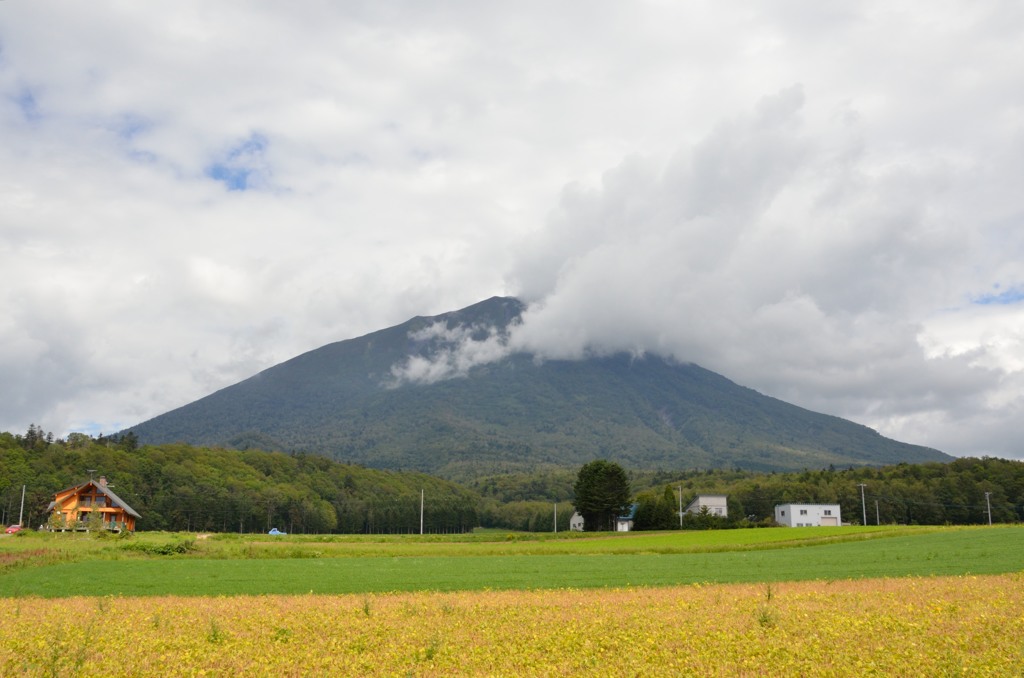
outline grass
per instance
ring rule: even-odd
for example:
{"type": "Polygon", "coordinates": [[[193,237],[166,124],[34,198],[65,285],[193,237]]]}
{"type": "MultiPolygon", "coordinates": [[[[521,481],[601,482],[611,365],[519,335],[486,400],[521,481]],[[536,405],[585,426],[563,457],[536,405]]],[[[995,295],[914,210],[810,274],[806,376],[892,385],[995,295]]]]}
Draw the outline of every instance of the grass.
{"type": "Polygon", "coordinates": [[[538,539],[516,535],[470,535],[449,539],[414,537],[298,537],[269,541],[267,537],[214,537],[195,541],[190,554],[158,556],[162,544],[187,542],[175,535],[141,535],[122,544],[81,539],[65,542],[40,537],[0,541],[0,554],[41,550],[63,554],[34,563],[32,557],[22,558],[19,566],[0,570],[0,596],[215,595],[372,593],[376,592],[586,588],[674,585],[700,583],[771,582],[941,575],[992,574],[1022,571],[1024,562],[1019,554],[1024,535],[1022,525],[987,528],[825,528],[653,533],[538,539]],[[153,546],[126,548],[138,542],[153,546]]]}
{"type": "Polygon", "coordinates": [[[893,526],[870,526],[866,527],[817,528],[813,530],[766,529],[616,533],[539,533],[492,531],[445,535],[299,535],[276,536],[228,533],[203,535],[155,532],[139,533],[129,539],[97,538],[81,533],[28,533],[16,539],[0,540],[0,553],[44,548],[66,560],[119,559],[162,550],[180,550],[182,544],[200,557],[222,559],[396,556],[533,555],[607,553],[685,553],[787,547],[839,541],[851,541],[925,532],[945,528],[893,526]]]}
{"type": "Polygon", "coordinates": [[[0,539],[0,571],[7,565],[16,566],[97,560],[114,560],[186,553],[208,559],[232,559],[419,556],[423,557],[489,555],[670,554],[779,548],[920,533],[938,528],[874,526],[863,528],[820,528],[813,530],[750,529],[742,530],[642,533],[558,533],[490,532],[447,535],[290,535],[282,537],[253,534],[242,535],[230,533],[203,535],[155,532],[140,533],[127,539],[103,535],[99,538],[82,533],[24,533],[13,539],[0,539]]]}

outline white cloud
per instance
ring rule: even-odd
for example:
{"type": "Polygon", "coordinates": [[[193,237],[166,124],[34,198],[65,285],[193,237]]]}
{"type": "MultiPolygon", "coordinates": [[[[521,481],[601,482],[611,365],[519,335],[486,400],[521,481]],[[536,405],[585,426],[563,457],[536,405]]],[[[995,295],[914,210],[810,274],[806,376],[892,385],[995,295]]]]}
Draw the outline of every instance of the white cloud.
{"type": "MultiPolygon", "coordinates": [[[[1017,454],[1009,431],[1024,401],[1019,394],[1021,337],[1018,294],[1002,295],[1008,307],[989,304],[980,312],[971,295],[993,271],[979,270],[979,262],[1021,251],[993,252],[988,243],[1006,240],[1004,213],[972,208],[972,199],[990,178],[1010,170],[1002,153],[960,167],[939,156],[874,156],[861,129],[817,129],[805,122],[798,88],[762,100],[751,115],[732,119],[674,157],[660,173],[634,158],[607,174],[595,190],[568,192],[547,227],[529,247],[517,274],[535,301],[512,342],[544,355],[575,356],[586,350],[653,351],[716,369],[741,382],[806,406],[857,419],[893,435],[912,433],[910,439],[958,452],[1017,454]],[[965,415],[1002,432],[964,435],[965,415]]],[[[1016,281],[1013,263],[1001,265],[1003,280],[1016,281]]],[[[1024,213],[1011,199],[1010,212],[1024,213]]]]}
{"type": "Polygon", "coordinates": [[[467,376],[472,368],[500,360],[510,354],[506,335],[495,328],[472,326],[447,327],[446,323],[440,321],[409,335],[415,344],[424,344],[424,353],[410,355],[404,363],[392,366],[390,378],[385,385],[392,388],[408,383],[428,384],[448,379],[467,376]]]}
{"type": "MultiPolygon", "coordinates": [[[[88,3],[7,1],[0,13],[0,429],[24,430],[31,421],[60,433],[80,427],[109,431],[158,414],[308,349],[422,315],[447,311],[496,294],[520,293],[533,303],[510,345],[561,356],[617,350],[670,352],[777,396],[880,427],[883,432],[957,453],[1020,454],[1010,423],[1020,410],[1020,300],[1003,294],[1024,286],[1024,198],[1023,12],[1014,3],[930,4],[871,1],[818,6],[780,1],[749,7],[697,4],[589,2],[446,5],[413,2],[382,5],[182,2],[143,9],[103,0],[88,3]]],[[[502,344],[452,338],[444,362],[409,366],[409,375],[461,374],[469,361],[493,359],[502,344]]]]}

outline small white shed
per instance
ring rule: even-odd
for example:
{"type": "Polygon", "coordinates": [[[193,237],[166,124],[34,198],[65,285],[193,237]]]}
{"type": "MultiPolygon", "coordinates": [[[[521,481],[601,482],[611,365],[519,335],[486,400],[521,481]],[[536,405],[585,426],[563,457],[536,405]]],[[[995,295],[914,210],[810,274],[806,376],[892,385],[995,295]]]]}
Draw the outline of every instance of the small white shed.
{"type": "Polygon", "coordinates": [[[635,522],[636,514],[639,505],[635,503],[630,506],[629,512],[625,515],[616,517],[615,527],[616,531],[623,532],[627,532],[632,530],[635,522]]]}
{"type": "Polygon", "coordinates": [[[569,529],[572,531],[584,531],[584,520],[582,516],[579,512],[574,512],[571,517],[569,523],[569,529]]]}

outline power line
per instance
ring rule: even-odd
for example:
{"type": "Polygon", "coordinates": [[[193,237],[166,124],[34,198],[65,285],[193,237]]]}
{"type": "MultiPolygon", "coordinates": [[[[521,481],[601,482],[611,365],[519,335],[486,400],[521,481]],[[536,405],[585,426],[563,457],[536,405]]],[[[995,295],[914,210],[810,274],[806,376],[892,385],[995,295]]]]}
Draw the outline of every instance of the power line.
{"type": "MultiPolygon", "coordinates": [[[[934,502],[920,501],[896,496],[886,495],[872,495],[875,498],[892,503],[910,504],[920,506],[927,506],[949,508],[985,509],[987,505],[979,504],[964,504],[956,503],[934,502]]],[[[987,492],[986,495],[991,494],[987,492]]]]}

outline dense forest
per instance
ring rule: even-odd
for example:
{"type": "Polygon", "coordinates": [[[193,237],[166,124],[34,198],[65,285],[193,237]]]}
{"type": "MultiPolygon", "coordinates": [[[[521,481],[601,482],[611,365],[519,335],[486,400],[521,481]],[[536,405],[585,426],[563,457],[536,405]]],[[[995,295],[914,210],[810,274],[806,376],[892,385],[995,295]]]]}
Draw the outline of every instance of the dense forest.
{"type": "Polygon", "coordinates": [[[700,493],[728,495],[730,524],[769,523],[776,505],[787,503],[839,503],[844,522],[875,524],[980,524],[988,522],[990,505],[992,522],[1018,522],[1024,520],[1024,462],[992,458],[960,458],[948,463],[900,464],[874,468],[808,470],[794,473],[757,473],[719,470],[693,471],[682,474],[662,473],[638,475],[634,481],[634,491],[638,491],[638,529],[679,528],[678,497],[680,490],[684,504],[700,493]]]}
{"type": "MultiPolygon", "coordinates": [[[[684,516],[683,529],[703,529],[772,524],[775,505],[786,503],[839,503],[844,522],[861,525],[866,514],[867,524],[986,524],[990,504],[992,522],[1024,522],[1024,462],[992,458],[960,458],[948,463],[902,464],[873,468],[807,470],[793,473],[762,473],[740,470],[693,470],[682,472],[632,472],[631,483],[638,509],[634,529],[680,529],[679,504],[686,505],[699,494],[724,494],[728,496],[729,516],[727,520],[695,516],[684,516]]],[[[482,520],[516,529],[550,531],[553,501],[559,501],[559,530],[567,529],[569,517],[562,512],[571,511],[572,489],[577,469],[549,468],[533,473],[507,473],[479,478],[465,483],[483,496],[482,520]]]]}
{"type": "Polygon", "coordinates": [[[419,531],[421,490],[423,498],[423,527],[425,532],[457,532],[471,530],[479,524],[480,495],[452,483],[420,473],[389,472],[338,463],[317,455],[243,451],[175,445],[139,446],[132,436],[93,439],[83,434],[70,434],[66,440],[57,440],[32,426],[25,436],[0,433],[0,498],[5,524],[18,520],[22,484],[26,489],[24,525],[36,526],[47,521],[44,513],[55,492],[105,474],[113,490],[143,517],[137,523],[138,530],[171,530],[264,532],[273,527],[296,533],[395,533],[419,531]]]}
{"type": "MultiPolygon", "coordinates": [[[[133,435],[95,438],[76,432],[60,440],[32,425],[26,434],[0,433],[0,511],[4,525],[18,521],[22,485],[26,487],[24,525],[36,526],[46,522],[45,510],[55,492],[104,474],[117,494],[142,515],[139,530],[171,530],[263,532],[272,527],[296,533],[410,533],[419,531],[421,490],[424,498],[424,532],[460,532],[479,526],[517,530],[544,531],[567,530],[572,510],[572,489],[578,469],[548,464],[531,472],[498,473],[451,482],[417,472],[385,471],[336,462],[320,455],[197,447],[178,444],[139,446],[133,435]]],[[[729,519],[685,518],[684,529],[770,524],[776,503],[839,503],[845,522],[876,524],[981,524],[991,520],[998,523],[1024,521],[1024,462],[990,458],[963,458],[947,463],[902,464],[872,468],[806,470],[792,473],[760,473],[741,470],[633,471],[629,480],[638,506],[636,529],[679,529],[679,503],[686,504],[698,494],[719,493],[729,497],[729,519]]]]}

